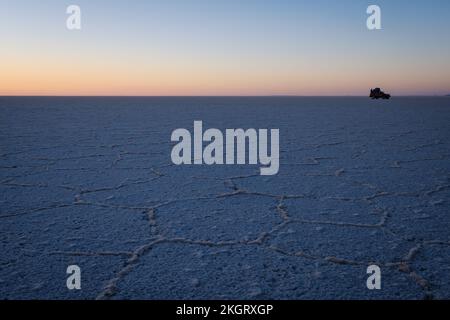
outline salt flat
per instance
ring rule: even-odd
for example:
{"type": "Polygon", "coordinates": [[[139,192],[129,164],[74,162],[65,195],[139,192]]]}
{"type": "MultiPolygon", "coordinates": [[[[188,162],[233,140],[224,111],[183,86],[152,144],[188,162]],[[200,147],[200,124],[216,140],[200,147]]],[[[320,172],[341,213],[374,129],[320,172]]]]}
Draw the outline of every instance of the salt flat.
{"type": "Polygon", "coordinates": [[[53,299],[395,299],[450,298],[450,98],[394,98],[389,101],[373,101],[366,98],[305,98],[283,97],[250,98],[25,98],[0,97],[0,299],[48,298],[53,299]],[[276,176],[259,176],[259,166],[244,165],[218,166],[174,166],[171,161],[171,132],[177,128],[190,128],[196,119],[214,128],[280,128],[280,170],[276,176]],[[66,287],[66,267],[72,263],[81,267],[83,289],[70,291],[66,287]],[[382,272],[382,290],[368,290],[366,268],[371,264],[380,265],[382,272]]]}

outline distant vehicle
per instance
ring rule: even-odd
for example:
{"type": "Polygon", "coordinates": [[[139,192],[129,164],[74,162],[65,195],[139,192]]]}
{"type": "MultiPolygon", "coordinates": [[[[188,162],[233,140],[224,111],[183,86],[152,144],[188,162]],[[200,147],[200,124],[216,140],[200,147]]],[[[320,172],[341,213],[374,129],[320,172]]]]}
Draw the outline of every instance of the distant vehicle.
{"type": "Polygon", "coordinates": [[[371,89],[369,97],[373,99],[390,99],[391,97],[391,95],[383,92],[380,88],[374,88],[376,89],[371,89]]]}

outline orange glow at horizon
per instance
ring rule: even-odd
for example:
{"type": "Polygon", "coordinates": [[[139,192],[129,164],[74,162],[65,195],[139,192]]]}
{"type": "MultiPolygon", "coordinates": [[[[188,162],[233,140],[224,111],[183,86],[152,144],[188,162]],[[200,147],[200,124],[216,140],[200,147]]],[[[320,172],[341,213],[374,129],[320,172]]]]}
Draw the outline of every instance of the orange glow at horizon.
{"type": "Polygon", "coordinates": [[[275,67],[267,67],[264,61],[244,61],[231,66],[229,61],[179,61],[158,56],[152,64],[139,55],[132,61],[114,56],[105,58],[100,54],[88,57],[84,56],[77,57],[71,56],[63,58],[57,55],[41,55],[31,58],[26,55],[8,57],[0,53],[0,95],[58,95],[91,96],[95,95],[116,96],[159,96],[268,95],[366,95],[370,87],[381,86],[392,93],[411,94],[440,90],[445,91],[445,84],[450,82],[450,77],[447,72],[436,70],[433,77],[424,78],[419,70],[411,70],[401,66],[394,72],[372,72],[369,67],[359,66],[352,68],[348,61],[338,65],[321,65],[317,63],[300,62],[293,66],[281,63],[275,67]]]}

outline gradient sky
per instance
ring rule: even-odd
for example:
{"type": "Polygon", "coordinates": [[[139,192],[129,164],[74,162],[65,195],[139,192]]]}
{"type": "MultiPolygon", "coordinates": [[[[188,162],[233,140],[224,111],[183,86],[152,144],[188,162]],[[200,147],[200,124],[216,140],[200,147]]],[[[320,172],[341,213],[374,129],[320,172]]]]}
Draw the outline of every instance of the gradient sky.
{"type": "Polygon", "coordinates": [[[292,0],[95,0],[0,0],[0,95],[366,95],[370,87],[380,86],[396,95],[433,95],[450,94],[450,0],[316,0],[312,1],[292,0]],[[82,12],[82,31],[70,31],[66,29],[66,7],[71,4],[80,5],[82,12]],[[366,27],[366,7],[371,4],[378,4],[382,10],[382,31],[369,31],[366,27]]]}

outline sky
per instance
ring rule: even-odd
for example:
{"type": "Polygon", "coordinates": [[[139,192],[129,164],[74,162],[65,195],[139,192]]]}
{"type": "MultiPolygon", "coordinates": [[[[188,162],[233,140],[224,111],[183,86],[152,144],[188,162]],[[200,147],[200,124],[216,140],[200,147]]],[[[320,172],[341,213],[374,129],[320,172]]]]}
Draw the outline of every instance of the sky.
{"type": "Polygon", "coordinates": [[[309,0],[69,0],[0,0],[0,95],[137,95],[141,96],[282,95],[330,96],[339,95],[367,95],[370,88],[381,87],[394,95],[437,95],[450,94],[450,0],[309,0]],[[81,8],[81,30],[67,30],[66,25],[66,8],[73,3],[81,8]],[[367,7],[372,4],[381,6],[382,30],[367,30],[367,7]]]}

